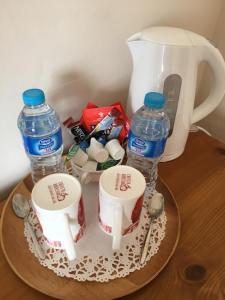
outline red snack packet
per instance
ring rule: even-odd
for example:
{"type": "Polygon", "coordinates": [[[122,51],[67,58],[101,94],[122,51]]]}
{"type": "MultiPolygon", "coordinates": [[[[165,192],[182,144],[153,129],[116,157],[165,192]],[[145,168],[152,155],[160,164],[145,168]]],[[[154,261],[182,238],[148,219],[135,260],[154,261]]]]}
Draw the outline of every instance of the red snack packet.
{"type": "Polygon", "coordinates": [[[91,132],[102,119],[110,112],[112,108],[109,106],[107,107],[103,107],[87,108],[87,107],[83,110],[82,117],[83,124],[85,128],[88,132],[91,132]]]}
{"type": "Polygon", "coordinates": [[[83,111],[81,122],[86,130],[90,133],[102,119],[108,115],[113,108],[115,108],[121,113],[119,117],[120,121],[120,123],[124,122],[124,125],[120,131],[120,133],[118,139],[119,139],[121,143],[126,137],[128,133],[130,127],[129,120],[125,113],[123,108],[120,102],[117,102],[109,106],[99,107],[90,102],[83,111]]]}

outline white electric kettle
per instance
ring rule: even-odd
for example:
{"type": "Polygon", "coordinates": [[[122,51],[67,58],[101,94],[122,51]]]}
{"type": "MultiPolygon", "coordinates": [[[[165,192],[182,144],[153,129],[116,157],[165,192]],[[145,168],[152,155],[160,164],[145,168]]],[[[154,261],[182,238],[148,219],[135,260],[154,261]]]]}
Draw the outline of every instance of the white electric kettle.
{"type": "Polygon", "coordinates": [[[183,153],[191,124],[195,123],[205,117],[217,107],[221,101],[225,93],[225,63],[223,57],[217,49],[203,37],[192,32],[182,29],[170,27],[151,27],[130,37],[127,42],[132,55],[133,63],[133,71],[131,79],[127,104],[127,113],[130,116],[143,105],[144,97],[147,92],[154,91],[162,92],[166,96],[167,100],[166,108],[171,122],[171,129],[162,161],[166,161],[174,159],[183,153]],[[194,108],[197,74],[199,63],[205,60],[210,66],[213,72],[214,78],[214,84],[209,95],[198,107],[194,108]]]}

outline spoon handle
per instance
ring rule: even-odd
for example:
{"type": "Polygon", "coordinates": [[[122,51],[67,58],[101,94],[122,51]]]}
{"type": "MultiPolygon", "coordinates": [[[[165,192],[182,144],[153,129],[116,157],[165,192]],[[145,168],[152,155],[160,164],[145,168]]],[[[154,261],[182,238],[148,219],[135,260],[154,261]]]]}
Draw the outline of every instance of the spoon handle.
{"type": "Polygon", "coordinates": [[[141,255],[140,264],[143,264],[145,261],[147,254],[149,246],[150,239],[151,235],[152,228],[151,224],[152,226],[152,219],[150,219],[149,224],[149,228],[147,236],[145,240],[145,242],[143,250],[141,255]]]}
{"type": "Polygon", "coordinates": [[[24,220],[26,221],[29,232],[33,241],[34,246],[38,254],[38,255],[41,259],[45,259],[45,257],[44,253],[37,240],[37,238],[33,230],[33,229],[30,224],[28,220],[24,220]]]}

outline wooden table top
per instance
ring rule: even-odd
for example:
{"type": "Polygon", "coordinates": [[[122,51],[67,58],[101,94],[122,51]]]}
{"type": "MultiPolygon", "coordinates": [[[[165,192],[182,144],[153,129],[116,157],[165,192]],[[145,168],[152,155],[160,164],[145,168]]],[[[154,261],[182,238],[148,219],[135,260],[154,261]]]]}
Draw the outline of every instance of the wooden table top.
{"type": "MultiPolygon", "coordinates": [[[[201,132],[196,133],[191,133],[184,154],[176,160],[169,162],[160,164],[159,173],[162,178],[167,184],[177,201],[180,210],[182,227],[180,241],[173,257],[166,267],[157,278],[140,290],[131,295],[125,297],[122,299],[137,300],[167,299],[180,300],[212,300],[216,299],[221,300],[225,298],[225,236],[224,232],[225,226],[225,145],[209,137],[201,132]]],[[[25,299],[33,300],[38,299],[53,299],[34,290],[22,282],[13,272],[8,265],[0,249],[0,299],[14,300],[25,299]]]]}

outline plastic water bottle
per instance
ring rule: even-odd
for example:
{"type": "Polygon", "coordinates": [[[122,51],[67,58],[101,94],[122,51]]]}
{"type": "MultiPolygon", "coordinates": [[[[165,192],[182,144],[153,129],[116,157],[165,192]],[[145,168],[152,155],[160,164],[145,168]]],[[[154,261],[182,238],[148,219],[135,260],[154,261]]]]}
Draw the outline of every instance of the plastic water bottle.
{"type": "Polygon", "coordinates": [[[147,185],[150,189],[155,189],[157,178],[158,163],[163,153],[168,135],[169,134],[170,122],[168,117],[163,108],[165,104],[165,98],[163,94],[151,92],[146,94],[144,101],[144,105],[135,113],[131,121],[131,129],[128,136],[127,156],[128,156],[127,164],[139,170],[145,177],[147,185]]]}
{"type": "Polygon", "coordinates": [[[23,94],[23,100],[25,105],[22,110],[18,118],[18,126],[22,134],[25,150],[30,160],[32,177],[34,183],[43,177],[50,174],[60,172],[64,172],[64,165],[62,159],[63,146],[61,128],[59,119],[56,113],[49,105],[45,103],[45,96],[43,91],[39,89],[28,89],[23,94]]]}

